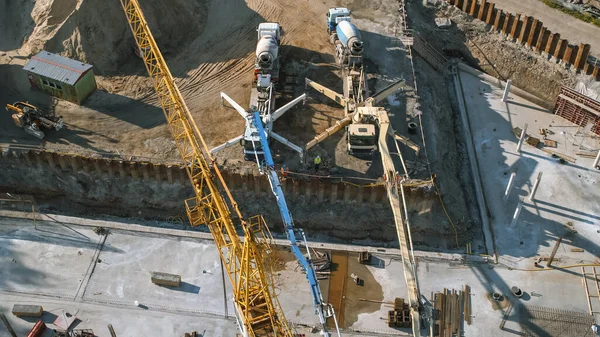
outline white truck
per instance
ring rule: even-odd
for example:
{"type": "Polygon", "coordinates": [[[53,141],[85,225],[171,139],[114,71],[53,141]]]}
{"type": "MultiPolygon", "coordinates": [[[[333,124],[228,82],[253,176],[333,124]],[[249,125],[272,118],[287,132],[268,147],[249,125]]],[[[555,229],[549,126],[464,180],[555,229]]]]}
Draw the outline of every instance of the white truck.
{"type": "Polygon", "coordinates": [[[255,55],[254,77],[252,86],[248,112],[223,92],[220,97],[230,103],[246,121],[246,126],[243,134],[230,140],[212,149],[210,153],[215,153],[220,150],[238,143],[242,145],[245,160],[262,160],[264,155],[254,120],[254,112],[258,111],[269,137],[282,143],[298,153],[302,156],[303,150],[279,135],[272,131],[273,122],[301,100],[305,100],[306,94],[300,96],[274,111],[275,103],[275,87],[279,81],[280,67],[279,49],[281,41],[281,26],[277,23],[260,23],[257,29],[258,39],[255,55]]]}

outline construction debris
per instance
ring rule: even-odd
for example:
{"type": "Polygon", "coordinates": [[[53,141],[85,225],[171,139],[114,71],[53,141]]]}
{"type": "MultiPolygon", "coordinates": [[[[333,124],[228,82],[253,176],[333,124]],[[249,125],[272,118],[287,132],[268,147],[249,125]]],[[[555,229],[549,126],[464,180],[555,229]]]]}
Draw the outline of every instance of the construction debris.
{"type": "Polygon", "coordinates": [[[449,18],[445,17],[434,18],[435,23],[438,28],[447,28],[451,27],[452,22],[451,21],[449,18]]]}
{"type": "Polygon", "coordinates": [[[40,320],[36,322],[36,323],[32,329],[27,336],[28,337],[41,337],[42,335],[45,331],[47,327],[43,321],[40,320]]]}
{"type": "Polygon", "coordinates": [[[354,283],[360,286],[364,286],[364,280],[360,278],[356,275],[353,272],[351,275],[352,280],[353,278],[354,283]]]}
{"type": "Polygon", "coordinates": [[[540,141],[540,139],[535,137],[529,136],[526,138],[526,142],[530,145],[534,147],[537,147],[539,145],[540,141]]]}
{"type": "Polygon", "coordinates": [[[403,298],[395,298],[394,305],[394,309],[389,311],[388,312],[388,327],[393,327],[410,328],[412,320],[409,307],[407,303],[405,303],[403,298]]]}
{"type": "Polygon", "coordinates": [[[62,310],[61,314],[57,317],[53,323],[54,325],[63,330],[69,330],[69,328],[73,323],[76,319],[77,317],[69,313],[62,310]]]}
{"type": "Polygon", "coordinates": [[[449,290],[445,288],[443,293],[439,292],[434,295],[434,309],[433,318],[434,322],[433,336],[446,337],[461,336],[461,330],[463,315],[464,312],[464,320],[469,324],[471,323],[470,312],[471,314],[470,301],[470,287],[465,285],[464,290],[465,291],[449,290]]]}
{"type": "Polygon", "coordinates": [[[364,252],[360,252],[358,258],[358,262],[362,264],[369,264],[371,261],[371,257],[372,257],[370,253],[366,251],[362,251],[364,252]]]}
{"type": "Polygon", "coordinates": [[[70,335],[70,337],[93,337],[95,336],[93,330],[89,329],[76,329],[78,330],[73,330],[70,335]]]}
{"type": "Polygon", "coordinates": [[[330,269],[331,265],[331,255],[327,252],[322,252],[314,250],[311,255],[314,268],[315,271],[326,271],[330,269]]]}

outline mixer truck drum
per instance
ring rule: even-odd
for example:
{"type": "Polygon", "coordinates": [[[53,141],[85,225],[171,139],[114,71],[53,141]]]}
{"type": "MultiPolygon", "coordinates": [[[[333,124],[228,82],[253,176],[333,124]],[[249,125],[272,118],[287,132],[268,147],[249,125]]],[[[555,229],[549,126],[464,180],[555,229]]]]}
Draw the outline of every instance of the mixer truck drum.
{"type": "Polygon", "coordinates": [[[352,54],[357,55],[358,55],[362,54],[363,50],[363,42],[361,41],[353,41],[351,47],[352,54]]]}
{"type": "Polygon", "coordinates": [[[270,55],[268,54],[263,54],[259,56],[259,64],[261,68],[269,68],[272,64],[272,59],[270,55]]]}

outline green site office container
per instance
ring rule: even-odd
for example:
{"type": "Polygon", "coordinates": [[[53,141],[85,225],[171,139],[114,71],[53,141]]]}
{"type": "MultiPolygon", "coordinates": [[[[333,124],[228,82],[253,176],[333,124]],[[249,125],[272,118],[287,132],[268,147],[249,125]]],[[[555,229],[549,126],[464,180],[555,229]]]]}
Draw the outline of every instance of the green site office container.
{"type": "Polygon", "coordinates": [[[76,60],[69,59],[59,55],[50,53],[46,51],[42,51],[36,55],[22,68],[27,72],[29,81],[32,87],[56,97],[81,105],[89,95],[95,91],[97,87],[93,71],[93,66],[76,60]]]}

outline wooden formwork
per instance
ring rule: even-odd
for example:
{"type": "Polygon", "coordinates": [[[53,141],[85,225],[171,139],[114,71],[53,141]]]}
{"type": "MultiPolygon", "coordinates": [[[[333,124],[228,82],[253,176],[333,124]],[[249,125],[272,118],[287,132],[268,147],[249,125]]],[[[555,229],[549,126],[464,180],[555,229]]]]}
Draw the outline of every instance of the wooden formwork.
{"type": "Polygon", "coordinates": [[[558,94],[554,109],[555,114],[566,119],[575,124],[584,127],[590,123],[593,125],[591,131],[600,136],[600,102],[586,96],[571,89],[566,87],[562,87],[558,94]]]}

